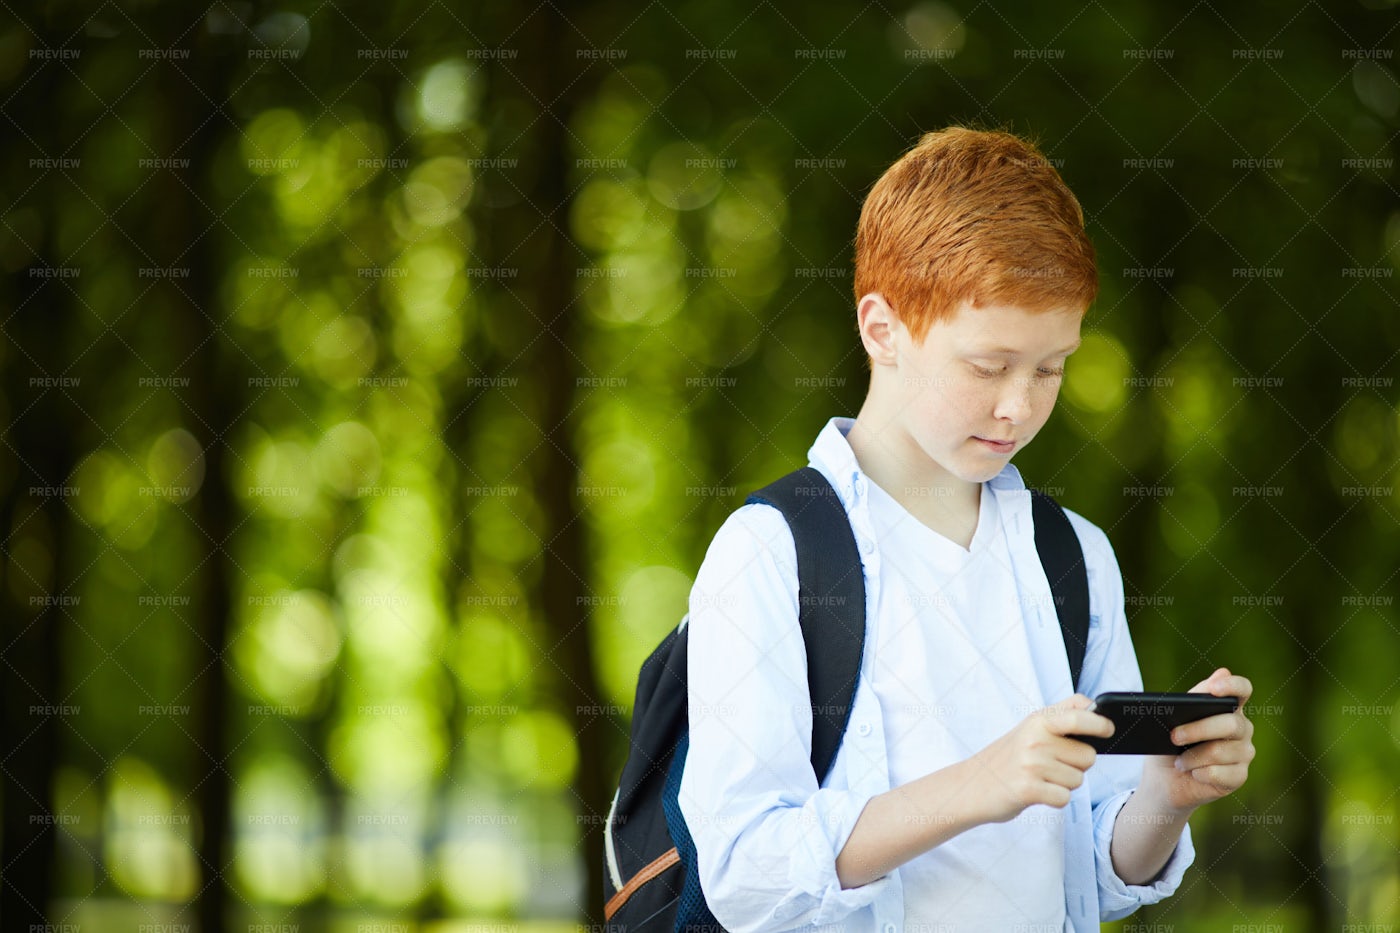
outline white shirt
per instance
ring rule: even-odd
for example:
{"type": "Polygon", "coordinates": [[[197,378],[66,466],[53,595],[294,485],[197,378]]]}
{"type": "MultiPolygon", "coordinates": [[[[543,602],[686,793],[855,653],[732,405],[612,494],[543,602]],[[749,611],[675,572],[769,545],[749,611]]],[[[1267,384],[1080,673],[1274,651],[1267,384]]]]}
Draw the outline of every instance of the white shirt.
{"type": "MultiPolygon", "coordinates": [[[[976,530],[967,549],[925,526],[880,486],[867,481],[871,525],[884,553],[884,578],[876,613],[886,624],[879,626],[871,682],[883,716],[890,785],[899,786],[967,758],[1016,726],[1030,711],[1044,706],[1020,608],[1010,552],[994,493],[981,489],[976,530]]],[[[1010,929],[1058,931],[1065,925],[1064,814],[1057,808],[1035,805],[1010,822],[980,825],[902,865],[905,929],[1000,933],[1010,929]]]]}
{"type": "MultiPolygon", "coordinates": [[[[900,533],[920,534],[876,519],[893,513],[880,506],[845,437],[854,421],[833,417],[809,451],[810,463],[831,481],[849,514],[862,556],[867,605],[865,652],[848,729],[829,775],[819,789],[810,765],[811,709],[798,607],[794,543],[786,522],[775,509],[758,503],[737,509],[716,533],[690,595],[688,662],[690,747],[678,799],[697,849],[701,885],[714,916],[731,932],[776,931],[825,924],[844,930],[894,933],[931,906],[930,867],[963,854],[965,878],[981,872],[999,843],[978,849],[977,828],[933,850],[868,885],[845,890],[836,876],[835,862],[868,799],[946,763],[943,754],[970,756],[1035,709],[1075,693],[1050,590],[1034,544],[1029,493],[1013,465],[983,485],[978,529],[971,552],[995,548],[1015,585],[1014,607],[1003,600],[985,614],[971,613],[953,578],[946,613],[929,613],[938,604],[908,571],[915,561],[945,558],[934,549],[914,555],[900,533]],[[1015,637],[983,648],[987,663],[976,666],[977,687],[942,700],[949,677],[942,660],[976,648],[958,637],[990,613],[1015,637]],[[931,706],[980,705],[966,720],[947,709],[945,747],[926,758],[901,732],[908,692],[932,698],[931,706]],[[911,625],[910,603],[916,604],[918,625],[911,625]],[[1006,622],[1020,615],[1019,631],[1006,622]]],[[[1044,905],[1045,890],[1035,895],[1039,919],[1017,919],[1027,930],[1060,919],[1065,930],[1097,932],[1099,920],[1115,920],[1173,893],[1194,856],[1189,826],[1155,884],[1127,886],[1112,870],[1109,852],[1114,819],[1141,777],[1141,757],[1103,755],[1063,809],[1032,807],[1021,821],[1043,832],[1042,845],[1060,841],[1059,851],[1038,852],[1061,867],[1063,909],[1044,905]]],[[[1066,509],[1084,549],[1090,583],[1090,634],[1079,692],[1092,696],[1111,690],[1143,689],[1124,614],[1121,576],[1111,546],[1100,528],[1066,509]]],[[[997,916],[1016,895],[1015,886],[984,877],[965,916],[997,916]]],[[[925,545],[941,537],[925,527],[925,545]]]]}

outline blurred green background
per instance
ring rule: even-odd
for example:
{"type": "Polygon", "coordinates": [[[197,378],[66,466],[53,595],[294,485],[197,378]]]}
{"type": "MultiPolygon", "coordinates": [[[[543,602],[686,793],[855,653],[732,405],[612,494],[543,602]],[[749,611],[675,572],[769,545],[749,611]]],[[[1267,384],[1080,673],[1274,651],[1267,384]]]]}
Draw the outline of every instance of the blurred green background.
{"type": "Polygon", "coordinates": [[[623,758],[638,665],[679,617],[710,536],[747,491],[798,465],[826,418],[857,413],[866,385],[851,296],[851,247],[862,194],[922,132],[957,122],[1033,135],[1083,202],[1103,284],[1050,425],[1016,465],[1110,534],[1124,571],[1129,617],[1148,689],[1184,690],[1222,664],[1253,679],[1257,758],[1243,790],[1192,818],[1200,855],[1177,896],[1110,929],[1326,929],[1399,920],[1400,631],[1395,608],[1399,193],[1393,159],[1400,125],[1396,10],[1381,3],[1277,4],[691,3],[124,3],[11,7],[0,22],[0,94],[4,97],[0,497],[3,550],[3,912],[12,929],[340,931],[600,929],[601,825],[623,758]]]}

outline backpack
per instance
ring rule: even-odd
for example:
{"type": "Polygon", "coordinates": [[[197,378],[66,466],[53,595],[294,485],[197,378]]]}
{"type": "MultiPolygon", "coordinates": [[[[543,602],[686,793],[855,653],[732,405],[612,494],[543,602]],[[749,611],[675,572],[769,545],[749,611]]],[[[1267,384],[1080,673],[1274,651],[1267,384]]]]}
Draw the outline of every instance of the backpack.
{"type": "MultiPolygon", "coordinates": [[[[632,721],[629,751],[605,826],[605,926],[608,933],[722,933],[723,929],[706,905],[699,881],[695,848],[677,800],[689,743],[687,696],[687,616],[667,635],[641,666],[632,721]]],[[[828,774],[845,731],[858,679],[865,634],[865,589],[861,560],[846,510],[823,473],[805,466],[752,493],[745,502],[775,506],[787,519],[795,541],[799,587],[799,621],[807,651],[809,688],[813,706],[812,765],[820,786],[828,774]]],[[[1089,625],[1088,583],[1082,548],[1067,516],[1053,497],[1031,489],[1035,545],[1051,586],[1074,684],[1078,682],[1084,659],[1089,625]]]]}

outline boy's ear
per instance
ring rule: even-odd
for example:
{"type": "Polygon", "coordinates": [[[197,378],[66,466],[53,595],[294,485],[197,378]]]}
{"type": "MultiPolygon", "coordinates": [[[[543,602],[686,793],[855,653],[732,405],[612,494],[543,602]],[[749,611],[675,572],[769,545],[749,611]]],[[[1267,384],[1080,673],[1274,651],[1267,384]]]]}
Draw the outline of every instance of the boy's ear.
{"type": "Polygon", "coordinates": [[[862,342],[873,365],[893,365],[896,359],[895,334],[903,326],[897,316],[881,294],[872,291],[861,298],[857,307],[858,327],[862,342]]]}

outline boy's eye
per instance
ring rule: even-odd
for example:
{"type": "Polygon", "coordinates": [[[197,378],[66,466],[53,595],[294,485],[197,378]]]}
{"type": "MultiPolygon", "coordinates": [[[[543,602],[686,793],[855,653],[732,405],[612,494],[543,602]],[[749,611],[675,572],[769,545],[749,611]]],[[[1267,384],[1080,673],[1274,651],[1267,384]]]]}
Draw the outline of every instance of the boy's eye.
{"type": "MultiPolygon", "coordinates": [[[[1006,369],[991,369],[975,364],[970,364],[977,377],[992,378],[1003,374],[1006,369]]],[[[1056,368],[1037,368],[1037,375],[1044,378],[1057,378],[1063,376],[1065,369],[1061,366],[1056,368]]]]}

